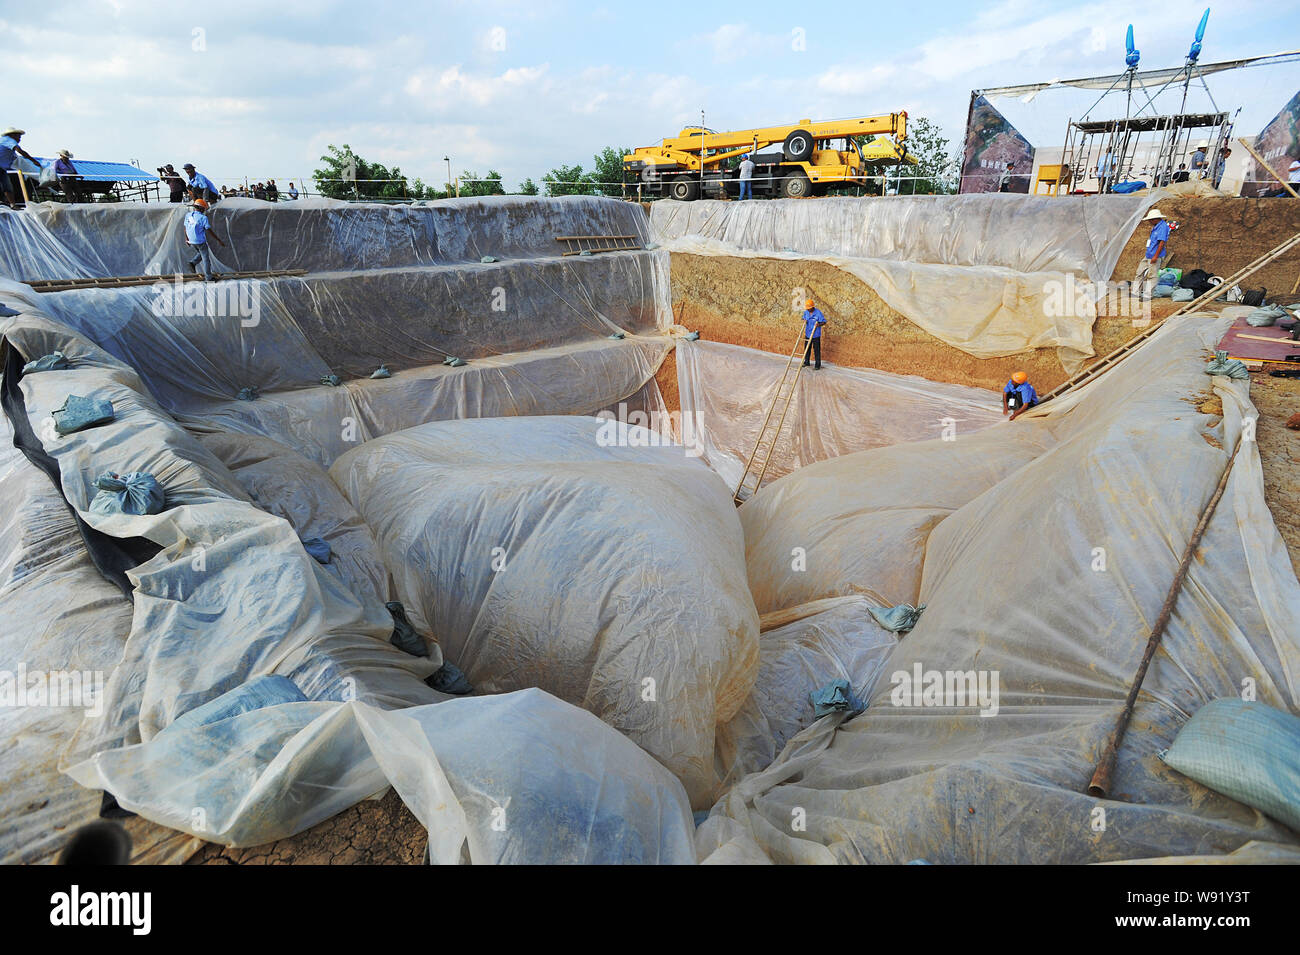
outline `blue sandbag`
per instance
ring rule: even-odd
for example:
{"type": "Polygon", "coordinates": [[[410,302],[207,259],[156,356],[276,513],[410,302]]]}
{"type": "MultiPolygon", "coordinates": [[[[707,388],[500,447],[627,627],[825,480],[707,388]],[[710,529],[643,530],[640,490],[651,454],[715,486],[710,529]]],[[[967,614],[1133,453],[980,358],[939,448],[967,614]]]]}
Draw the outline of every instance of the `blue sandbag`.
{"type": "Polygon", "coordinates": [[[1113,185],[1111,191],[1116,194],[1126,194],[1135,192],[1147,188],[1147,182],[1140,180],[1123,182],[1113,185]]]}
{"type": "Polygon", "coordinates": [[[369,377],[372,379],[384,379],[391,378],[392,374],[391,372],[385,364],[381,364],[369,377]]]}
{"type": "Polygon", "coordinates": [[[1300,833],[1300,718],[1262,703],[1229,698],[1215,700],[1200,708],[1182,728],[1171,747],[1158,754],[1167,765],[1207,787],[1254,808],[1300,833]]]}
{"type": "Polygon", "coordinates": [[[70,362],[61,351],[57,351],[25,364],[22,370],[24,374],[55,370],[63,370],[70,367],[70,362]]]}
{"type": "Polygon", "coordinates": [[[113,421],[115,417],[113,405],[108,399],[85,398],[77,395],[69,395],[61,408],[52,412],[56,431],[60,434],[66,435],[113,421]]]}
{"type": "Polygon", "coordinates": [[[926,606],[925,604],[914,607],[909,604],[903,604],[893,607],[872,607],[868,609],[872,616],[882,627],[896,633],[906,632],[913,629],[926,606]]]}
{"type": "Polygon", "coordinates": [[[463,695],[471,693],[473,689],[466,676],[460,669],[450,662],[444,662],[443,666],[430,677],[426,682],[430,687],[441,692],[458,695],[463,695]]]}
{"type": "Polygon", "coordinates": [[[260,396],[260,389],[256,386],[249,386],[240,389],[237,395],[237,399],[243,401],[250,401],[257,400],[260,396]]]}
{"type": "Polygon", "coordinates": [[[131,472],[122,474],[106,472],[95,480],[94,486],[99,489],[91,503],[89,510],[94,513],[105,514],[124,514],[135,515],[156,514],[164,510],[165,492],[153,475],[146,472],[131,472]]]}
{"type": "Polygon", "coordinates": [[[423,639],[409,622],[403,604],[399,601],[390,601],[385,604],[394,620],[394,630],[390,638],[390,643],[399,649],[413,656],[427,657],[429,653],[429,647],[423,639]]]}
{"type": "Polygon", "coordinates": [[[335,387],[342,385],[342,380],[338,375],[330,374],[321,377],[319,380],[320,384],[335,387]]]}
{"type": "Polygon", "coordinates": [[[329,543],[322,538],[316,537],[302,540],[304,548],[311,557],[321,564],[329,564],[332,552],[329,543]]]}
{"type": "Polygon", "coordinates": [[[278,675],[264,675],[255,678],[224,694],[177,717],[163,732],[185,727],[194,728],[211,724],[250,711],[290,702],[304,702],[308,699],[291,679],[278,675]]]}
{"type": "Polygon", "coordinates": [[[847,680],[840,679],[831,682],[809,694],[809,699],[814,708],[815,717],[819,719],[829,714],[838,712],[859,713],[865,709],[865,703],[853,694],[851,686],[847,680]]]}

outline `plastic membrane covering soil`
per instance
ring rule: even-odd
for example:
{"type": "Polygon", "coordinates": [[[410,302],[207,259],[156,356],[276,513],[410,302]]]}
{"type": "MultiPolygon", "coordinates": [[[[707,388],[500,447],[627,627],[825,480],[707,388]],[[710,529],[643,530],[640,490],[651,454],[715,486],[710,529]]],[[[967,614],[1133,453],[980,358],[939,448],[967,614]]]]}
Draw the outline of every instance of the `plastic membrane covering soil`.
{"type": "Polygon", "coordinates": [[[811,203],[802,200],[655,202],[650,213],[654,241],[677,253],[824,261],[862,280],[892,309],[940,340],[978,358],[1003,357],[1038,348],[1055,348],[1065,370],[1073,374],[1093,352],[1091,338],[1096,296],[1088,283],[1107,283],[1135,225],[1159,194],[1140,197],[1059,197],[1048,203],[1030,196],[984,194],[976,195],[872,199],[830,198],[811,203]]]}
{"type": "Polygon", "coordinates": [[[717,795],[712,773],[715,726],[733,716],[753,686],[758,654],[758,618],[746,584],[742,532],[728,488],[712,471],[677,445],[658,445],[659,435],[615,421],[569,416],[433,422],[370,442],[340,458],[330,472],[377,536],[383,558],[394,571],[396,592],[418,628],[443,636],[443,647],[481,691],[504,692],[534,685],[600,716],[674,771],[698,808],[707,808],[717,795]]]}
{"type": "Polygon", "coordinates": [[[919,621],[884,662],[862,716],[829,715],[794,738],[773,764],[732,787],[697,833],[697,849],[712,861],[1078,863],[1237,851],[1252,842],[1298,846],[1300,834],[1171,770],[1157,757],[1191,715],[1211,699],[1238,696],[1249,678],[1262,702],[1295,713],[1300,682],[1300,588],[1264,503],[1258,450],[1247,436],[1138,700],[1108,801],[1084,795],[1188,539],[1253,411],[1245,382],[1206,377],[1201,369],[1232,316],[1177,318],[1106,375],[1021,419],[958,438],[871,450],[807,466],[742,505],[752,589],[760,610],[852,592],[927,605],[919,621]],[[782,557],[795,545],[807,547],[808,574],[798,580],[782,557]],[[1211,386],[1223,403],[1223,420],[1198,412],[1199,397],[1211,386]],[[1105,831],[1090,828],[1098,805],[1106,809],[1105,831]],[[900,486],[910,488],[914,506],[901,506],[900,486]]]}
{"type": "MultiPolygon", "coordinates": [[[[805,369],[799,378],[782,427],[782,437],[769,461],[765,483],[806,464],[871,448],[974,431],[1002,420],[999,396],[989,391],[874,370],[828,366],[814,373],[805,369]]],[[[681,409],[681,440],[704,458],[734,490],[739,482],[786,368],[787,357],[722,343],[682,340],[676,344],[676,366],[681,409]]]]}
{"type": "MultiPolygon", "coordinates": [[[[536,691],[460,700],[450,728],[418,709],[451,700],[425,683],[445,662],[438,634],[421,632],[426,652],[415,657],[391,645],[390,579],[375,536],[324,470],[341,454],[378,435],[442,417],[590,412],[617,402],[658,412],[663,407],[652,377],[667,351],[666,253],[640,252],[563,260],[551,233],[636,233],[645,215],[624,203],[583,199],[559,202],[456,203],[447,207],[222,208],[213,218],[239,255],[262,251],[261,268],[329,268],[361,261],[371,270],[239,283],[242,300],[214,294],[237,283],[175,288],[174,284],[39,294],[14,281],[0,283],[3,300],[21,313],[2,329],[21,363],[61,350],[70,368],[24,375],[15,385],[39,449],[51,458],[61,497],[40,472],[11,452],[15,521],[38,507],[64,514],[53,535],[38,528],[6,542],[5,565],[13,568],[0,596],[19,636],[6,645],[6,660],[51,670],[89,659],[104,688],[92,705],[9,725],[36,767],[6,800],[4,858],[38,859],[58,846],[53,832],[93,818],[103,789],[135,813],[139,857],[183,858],[196,844],[148,824],[238,846],[290,836],[412,774],[411,807],[439,825],[455,793],[463,839],[442,832],[436,861],[480,861],[691,861],[689,807],[682,785],[627,738],[580,710],[536,691]],[[93,533],[149,545],[156,554],[129,571],[129,602],[83,558],[31,574],[25,548],[50,540],[73,555],[84,551],[70,507],[93,533]],[[92,482],[106,470],[150,472],[166,490],[165,509],[153,516],[91,513],[92,482]],[[288,678],[296,698],[195,725],[180,718],[233,700],[268,675],[288,678]],[[114,422],[61,437],[47,423],[70,392],[113,401],[114,422]],[[533,771],[549,754],[566,765],[549,793],[534,779],[534,809],[523,811],[520,779],[500,773],[502,762],[533,771]],[[373,736],[384,712],[399,708],[430,735],[422,744],[400,723],[384,741],[373,736]],[[518,808],[511,840],[498,839],[488,797],[518,808]],[[561,748],[552,750],[499,724],[513,719],[561,748]],[[500,755],[459,733],[490,726],[500,755]],[[302,542],[315,537],[329,544],[328,564],[309,557],[302,542]],[[477,262],[487,253],[515,256],[492,267],[477,262]],[[451,789],[429,791],[428,778],[440,772],[451,789]],[[469,363],[453,369],[437,363],[453,353],[469,363]],[[611,771],[625,780],[621,789],[603,782],[611,771]],[[382,361],[392,377],[368,378],[382,361]]],[[[34,216],[0,215],[7,270],[17,277],[140,274],[177,265],[180,223],[176,209],[45,210],[34,216]]],[[[733,578],[749,609],[752,651],[758,625],[744,585],[738,522],[731,508],[733,578]]],[[[701,479],[718,480],[694,461],[701,479]]]]}
{"type": "MultiPolygon", "coordinates": [[[[428,831],[431,862],[1106,862],[1178,857],[1237,861],[1293,859],[1300,834],[1171,770],[1156,755],[1203,704],[1253,682],[1260,701],[1294,714],[1300,685],[1300,589],[1264,502],[1258,452],[1244,444],[1138,703],[1102,833],[1090,826],[1097,801],[1082,795],[1196,519],[1253,412],[1245,382],[1204,375],[1204,362],[1233,314],[1177,318],[1103,377],[1007,424],[995,394],[859,369],[828,369],[802,381],[769,482],[737,511],[729,484],[756,431],[783,358],[677,337],[665,249],[563,258],[555,234],[651,234],[640,205],[585,197],[561,200],[485,199],[403,206],[229,202],[214,210],[214,228],[232,241],[221,268],[305,269],[307,274],[253,281],[236,309],[205,295],[168,312],[154,286],[37,293],[22,278],[152,274],[178,268],[185,251],[175,208],[43,206],[0,216],[0,301],[20,313],[3,319],[5,423],[22,448],[0,448],[5,533],[0,539],[0,672],[45,676],[45,699],[1,708],[0,859],[44,861],[111,796],[129,812],[139,860],[182,861],[201,840],[244,847],[284,839],[391,787],[428,831]],[[666,358],[677,362],[686,446],[597,412],[613,407],[663,413],[654,375],[666,358]],[[166,493],[160,514],[92,511],[96,480],[107,472],[153,474],[166,493]],[[112,422],[59,436],[50,417],[72,395],[112,401],[112,422]],[[916,670],[970,674],[973,700],[900,693],[916,670]],[[817,717],[810,697],[837,680],[868,706],[817,717]],[[926,605],[912,631],[897,635],[877,622],[882,607],[926,605]],[[400,600],[419,640],[395,646],[391,600],[400,600]],[[444,693],[449,664],[467,671],[473,694],[444,693]],[[58,677],[75,669],[103,692],[72,695],[58,677]],[[23,364],[59,351],[68,368],[20,373],[23,364]],[[1222,420],[1197,410],[1211,387],[1223,403],[1222,420]],[[304,547],[327,543],[326,564],[304,547]]],[[[729,203],[723,233],[698,218],[682,237],[871,263],[943,301],[926,314],[986,349],[1064,346],[1073,325],[1016,333],[1014,315],[919,282],[926,269],[1012,295],[1027,276],[1104,274],[1141,205],[1129,199],[1075,209],[1067,222],[1011,196],[940,202],[729,203]],[[1028,226],[1035,238],[1013,255],[998,236],[1028,226]]]]}

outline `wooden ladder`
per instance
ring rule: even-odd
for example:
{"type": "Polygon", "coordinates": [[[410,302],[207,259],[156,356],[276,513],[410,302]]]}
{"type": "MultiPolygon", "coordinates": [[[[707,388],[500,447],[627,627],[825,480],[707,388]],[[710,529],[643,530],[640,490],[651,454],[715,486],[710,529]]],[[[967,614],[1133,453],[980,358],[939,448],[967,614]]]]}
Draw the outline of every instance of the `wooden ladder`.
{"type": "MultiPolygon", "coordinates": [[[[35,291],[44,293],[87,288],[119,288],[151,285],[161,282],[172,282],[179,278],[183,282],[202,281],[203,275],[193,273],[180,273],[176,275],[129,276],[41,280],[32,280],[24,282],[35,291]]],[[[270,270],[221,273],[221,281],[249,278],[267,278],[306,275],[306,269],[270,270]]]]}
{"type": "Polygon", "coordinates": [[[587,236],[557,236],[556,241],[564,243],[567,251],[562,252],[562,256],[579,255],[583,253],[597,254],[602,252],[640,250],[642,246],[639,236],[631,235],[587,236]]]}
{"type": "Polygon", "coordinates": [[[1067,380],[1040,398],[1039,405],[1093,379],[1112,367],[1150,338],[1168,320],[1196,309],[1225,294],[1230,289],[1282,255],[1300,245],[1300,233],[1297,233],[1228,277],[1219,285],[1190,302],[1186,302],[1177,309],[1095,363],[1067,380]]]}
{"type": "Polygon", "coordinates": [[[811,339],[805,339],[801,329],[773,396],[753,450],[749,457],[744,471],[733,495],[733,501],[738,506],[758,492],[764,478],[796,389],[803,365],[811,347],[811,339]],[[774,415],[779,405],[780,409],[779,417],[774,415]]]}

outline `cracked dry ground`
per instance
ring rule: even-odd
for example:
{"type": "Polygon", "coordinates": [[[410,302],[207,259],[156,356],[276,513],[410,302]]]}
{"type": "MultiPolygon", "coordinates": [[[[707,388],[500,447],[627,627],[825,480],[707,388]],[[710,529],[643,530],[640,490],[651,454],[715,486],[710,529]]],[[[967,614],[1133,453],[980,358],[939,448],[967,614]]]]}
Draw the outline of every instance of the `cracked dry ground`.
{"type": "Polygon", "coordinates": [[[188,864],[219,865],[268,865],[291,864],[314,865],[340,865],[421,864],[428,834],[394,792],[390,789],[381,800],[367,800],[295,836],[262,846],[243,848],[233,848],[207,843],[189,860],[188,864]]]}

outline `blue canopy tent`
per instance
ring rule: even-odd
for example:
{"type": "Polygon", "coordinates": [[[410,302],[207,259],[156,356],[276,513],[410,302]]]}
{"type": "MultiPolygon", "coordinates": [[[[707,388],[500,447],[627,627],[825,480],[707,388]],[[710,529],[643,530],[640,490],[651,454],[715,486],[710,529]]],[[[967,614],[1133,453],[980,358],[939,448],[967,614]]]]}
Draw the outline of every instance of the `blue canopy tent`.
{"type": "MultiPolygon", "coordinates": [[[[157,174],[148,172],[128,163],[82,160],[74,156],[72,162],[79,177],[83,194],[102,194],[115,193],[122,198],[136,192],[147,201],[148,197],[147,191],[150,186],[161,181],[157,174]]],[[[39,178],[41,167],[52,165],[58,158],[35,157],[36,164],[20,158],[15,165],[15,173],[19,170],[30,180],[39,178]]],[[[34,183],[29,181],[29,193],[34,183]]]]}

